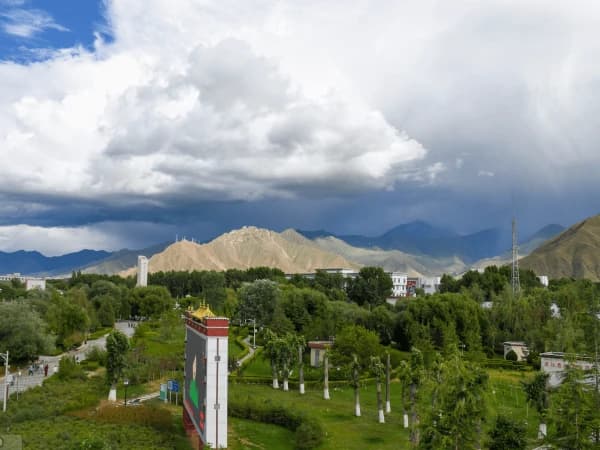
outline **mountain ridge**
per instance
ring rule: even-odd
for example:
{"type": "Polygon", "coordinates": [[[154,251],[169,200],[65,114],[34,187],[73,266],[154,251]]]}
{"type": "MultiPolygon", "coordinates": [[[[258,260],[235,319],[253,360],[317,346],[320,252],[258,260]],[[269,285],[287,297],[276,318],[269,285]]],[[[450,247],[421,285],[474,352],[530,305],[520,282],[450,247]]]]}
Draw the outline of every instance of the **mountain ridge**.
{"type": "Polygon", "coordinates": [[[537,273],[547,275],[552,278],[568,277],[589,279],[593,281],[600,281],[600,214],[585,219],[577,223],[545,242],[520,262],[521,267],[532,269],[537,273]]]}
{"type": "MultiPolygon", "coordinates": [[[[251,267],[266,266],[278,268],[286,273],[299,273],[312,272],[320,268],[336,267],[358,269],[360,265],[349,261],[338,255],[322,250],[311,241],[293,230],[289,229],[281,233],[256,227],[244,227],[224,234],[205,244],[198,244],[188,241],[180,241],[170,245],[162,252],[156,254],[149,259],[149,272],[177,270],[206,270],[247,269],[251,267]]],[[[121,273],[128,276],[135,273],[135,266],[121,273]]]]}

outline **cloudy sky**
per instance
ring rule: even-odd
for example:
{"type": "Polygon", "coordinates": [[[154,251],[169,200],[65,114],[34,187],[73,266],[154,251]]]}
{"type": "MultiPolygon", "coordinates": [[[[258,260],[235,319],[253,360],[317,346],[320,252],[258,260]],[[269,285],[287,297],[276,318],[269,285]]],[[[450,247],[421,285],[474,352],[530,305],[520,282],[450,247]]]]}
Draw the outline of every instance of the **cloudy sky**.
{"type": "Polygon", "coordinates": [[[0,250],[37,249],[51,255],[87,248],[138,248],[184,235],[202,240],[243,225],[307,229],[322,228],[341,233],[377,234],[399,224],[419,219],[465,232],[510,225],[511,215],[517,215],[524,235],[550,222],[569,225],[600,210],[600,2],[569,0],[433,1],[261,0],[108,0],[104,1],[0,0],[0,250]]]}

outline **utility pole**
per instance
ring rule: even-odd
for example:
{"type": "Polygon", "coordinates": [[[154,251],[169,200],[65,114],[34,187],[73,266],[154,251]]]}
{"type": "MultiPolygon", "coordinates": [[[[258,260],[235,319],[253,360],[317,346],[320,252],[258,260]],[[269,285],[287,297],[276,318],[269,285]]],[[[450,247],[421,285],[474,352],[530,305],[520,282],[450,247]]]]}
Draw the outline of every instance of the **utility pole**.
{"type": "Polygon", "coordinates": [[[7,407],[8,387],[8,381],[9,359],[9,352],[7,349],[6,353],[0,353],[0,356],[4,359],[5,365],[5,370],[3,398],[3,412],[6,412],[7,407]]]}
{"type": "Polygon", "coordinates": [[[516,220],[513,216],[512,225],[512,274],[511,281],[513,297],[518,297],[520,294],[520,281],[519,277],[518,254],[518,248],[517,231],[516,220]]]}

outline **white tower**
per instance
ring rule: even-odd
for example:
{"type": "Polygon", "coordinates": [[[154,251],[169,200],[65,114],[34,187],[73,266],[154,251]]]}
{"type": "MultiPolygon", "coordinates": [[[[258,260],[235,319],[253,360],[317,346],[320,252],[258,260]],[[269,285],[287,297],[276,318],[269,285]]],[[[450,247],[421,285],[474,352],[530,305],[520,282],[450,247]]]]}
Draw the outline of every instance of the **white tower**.
{"type": "Polygon", "coordinates": [[[204,305],[194,312],[187,312],[186,319],[185,367],[184,380],[184,405],[183,418],[184,426],[188,434],[199,440],[197,448],[203,448],[207,445],[214,449],[227,448],[227,426],[228,382],[228,335],[229,319],[222,317],[215,317],[208,307],[204,305]]]}
{"type": "Polygon", "coordinates": [[[138,256],[137,277],[137,282],[136,286],[143,287],[147,287],[148,267],[148,259],[144,256],[140,255],[138,256]]]}

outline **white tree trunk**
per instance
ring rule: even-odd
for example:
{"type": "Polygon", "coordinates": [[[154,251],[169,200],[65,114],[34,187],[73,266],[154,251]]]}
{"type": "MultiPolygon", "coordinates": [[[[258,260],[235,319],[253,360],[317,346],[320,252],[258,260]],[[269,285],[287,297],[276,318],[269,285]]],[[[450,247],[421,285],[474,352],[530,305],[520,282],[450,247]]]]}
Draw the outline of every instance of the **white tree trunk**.
{"type": "Polygon", "coordinates": [[[324,397],[325,401],[330,399],[329,392],[329,388],[328,367],[329,366],[328,359],[328,353],[326,352],[324,356],[324,397]]]}
{"type": "Polygon", "coordinates": [[[275,389],[279,389],[279,385],[278,380],[277,378],[273,378],[273,388],[275,389]]]}
{"type": "Polygon", "coordinates": [[[115,402],[117,401],[117,394],[116,387],[113,385],[112,385],[109,392],[108,397],[108,401],[115,402]]]}
{"type": "Polygon", "coordinates": [[[386,401],[385,412],[390,414],[391,410],[391,368],[390,355],[388,351],[386,359],[386,401]]]}
{"type": "Polygon", "coordinates": [[[304,381],[303,358],[303,347],[299,346],[298,350],[299,368],[299,392],[302,396],[305,392],[304,381]]]}
{"type": "Polygon", "coordinates": [[[409,427],[409,418],[407,413],[406,412],[403,416],[403,424],[405,429],[409,427]]]}
{"type": "Polygon", "coordinates": [[[355,415],[356,417],[360,417],[361,416],[360,403],[359,396],[359,392],[357,388],[355,388],[355,415]]]}
{"type": "Polygon", "coordinates": [[[284,378],[283,383],[283,391],[289,391],[288,380],[287,378],[284,378]]]}
{"type": "Polygon", "coordinates": [[[538,439],[544,439],[547,435],[547,425],[544,423],[540,423],[539,428],[538,435],[538,439]]]}
{"type": "Polygon", "coordinates": [[[384,412],[381,408],[378,413],[378,417],[379,423],[385,423],[384,412]]]}

